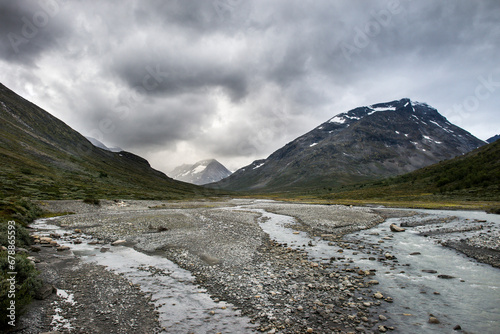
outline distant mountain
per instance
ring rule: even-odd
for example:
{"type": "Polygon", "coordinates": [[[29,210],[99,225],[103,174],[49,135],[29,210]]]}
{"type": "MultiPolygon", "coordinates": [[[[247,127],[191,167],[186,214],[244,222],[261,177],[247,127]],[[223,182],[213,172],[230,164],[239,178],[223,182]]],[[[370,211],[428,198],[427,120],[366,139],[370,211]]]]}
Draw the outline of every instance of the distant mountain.
{"type": "Polygon", "coordinates": [[[85,138],[91,142],[94,146],[101,148],[108,151],[115,152],[120,152],[124,150],[118,147],[112,147],[110,148],[100,141],[92,137],[85,136],[85,138]]]}
{"type": "Polygon", "coordinates": [[[496,135],[486,140],[488,143],[492,143],[500,139],[500,135],[496,135]]]}
{"type": "Polygon", "coordinates": [[[206,160],[200,161],[192,165],[185,164],[175,168],[170,174],[174,179],[198,185],[202,185],[210,183],[219,181],[231,175],[230,171],[215,159],[206,160]]]}
{"type": "Polygon", "coordinates": [[[0,84],[0,166],[0,199],[11,196],[22,196],[42,199],[83,198],[87,197],[100,198],[146,198],[177,199],[199,195],[207,192],[203,188],[171,179],[163,173],[153,169],[145,159],[128,152],[115,153],[96,147],[83,136],[55,117],[0,84]]]}
{"type": "Polygon", "coordinates": [[[402,174],[469,152],[486,143],[460,128],[452,124],[433,107],[405,98],[400,100],[356,108],[338,115],[272,153],[267,159],[258,160],[249,165],[238,170],[229,177],[209,186],[215,188],[245,191],[278,191],[309,188],[332,187],[402,174]]]}

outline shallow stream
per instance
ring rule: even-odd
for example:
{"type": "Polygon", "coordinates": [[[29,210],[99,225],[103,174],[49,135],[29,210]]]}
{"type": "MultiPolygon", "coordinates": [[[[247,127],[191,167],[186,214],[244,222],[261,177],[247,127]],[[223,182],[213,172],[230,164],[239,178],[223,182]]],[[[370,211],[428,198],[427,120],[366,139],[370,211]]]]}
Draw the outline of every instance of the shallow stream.
{"type": "MultiPolygon", "coordinates": [[[[400,333],[433,333],[454,332],[453,328],[458,325],[467,333],[498,333],[500,326],[500,270],[489,265],[479,263],[455,251],[439,245],[432,239],[419,235],[420,227],[409,229],[401,233],[390,232],[391,223],[399,225],[405,218],[392,218],[373,228],[345,236],[344,240],[351,246],[341,248],[317,237],[311,238],[307,233],[296,231],[289,227],[295,223],[294,218],[256,210],[264,215],[260,225],[271,238],[290,247],[305,250],[312,259],[319,262],[328,262],[333,258],[344,263],[350,263],[364,270],[376,270],[376,275],[372,277],[381,283],[373,288],[393,298],[394,302],[384,304],[400,333]],[[396,256],[394,261],[380,261],[381,255],[386,253],[396,256]],[[428,324],[430,313],[440,320],[440,324],[428,324]],[[440,275],[448,275],[448,279],[437,277],[440,275]]],[[[451,222],[451,226],[468,221],[487,220],[490,227],[498,229],[500,225],[500,216],[487,214],[482,212],[453,211],[415,210],[426,215],[425,219],[442,219],[448,217],[458,217],[451,222]]]]}
{"type": "MultiPolygon", "coordinates": [[[[194,333],[198,334],[211,333],[246,333],[251,332],[252,325],[248,317],[241,316],[240,312],[232,305],[223,301],[217,302],[211,299],[208,293],[194,283],[195,278],[190,272],[181,268],[171,261],[163,257],[145,254],[126,246],[92,245],[87,244],[93,238],[84,235],[85,240],[80,244],[74,244],[69,240],[63,238],[58,240],[59,244],[70,246],[73,253],[85,261],[105,266],[110,270],[123,275],[134,284],[138,284],[143,292],[151,293],[153,301],[159,313],[160,326],[165,327],[165,333],[194,333]],[[101,253],[103,247],[108,250],[101,253]]],[[[72,231],[66,231],[55,225],[50,224],[50,220],[41,219],[35,222],[32,226],[42,232],[64,234],[72,231]]]]}
{"type": "MultiPolygon", "coordinates": [[[[497,333],[500,326],[500,270],[470,259],[453,250],[440,246],[434,237],[425,237],[417,233],[424,231],[428,226],[412,227],[401,233],[391,233],[389,226],[393,223],[400,224],[405,218],[389,219],[376,227],[345,236],[342,249],[338,245],[290,228],[296,223],[292,217],[270,213],[263,210],[241,207],[228,210],[253,210],[261,213],[260,226],[274,240],[292,247],[305,250],[313,261],[351,265],[362,269],[375,271],[376,275],[369,277],[380,281],[373,289],[393,298],[393,303],[383,302],[383,307],[387,310],[399,333],[451,333],[458,324],[466,333],[497,333]],[[440,324],[428,324],[430,313],[440,320],[440,324]],[[397,258],[388,260],[383,258],[387,252],[397,258]],[[438,275],[447,275],[448,279],[439,278],[438,275]]],[[[73,244],[70,239],[58,240],[60,244],[70,246],[75,255],[86,261],[106,266],[112,271],[122,274],[133,283],[139,285],[144,292],[150,293],[160,315],[160,321],[167,333],[252,333],[254,326],[250,324],[250,319],[241,315],[239,311],[230,304],[213,301],[205,290],[194,284],[194,278],[190,273],[163,257],[141,253],[129,247],[119,246],[103,246],[110,249],[101,253],[102,245],[89,245],[90,236],[85,236],[82,244],[73,244]]],[[[478,212],[415,210],[428,216],[420,219],[455,217],[442,226],[447,227],[465,224],[473,225],[475,220],[486,220],[490,229],[500,229],[500,216],[478,212]]],[[[71,233],[51,224],[51,220],[39,220],[32,225],[42,232],[71,233]]],[[[457,237],[461,234],[446,233],[446,237],[457,237]]]]}

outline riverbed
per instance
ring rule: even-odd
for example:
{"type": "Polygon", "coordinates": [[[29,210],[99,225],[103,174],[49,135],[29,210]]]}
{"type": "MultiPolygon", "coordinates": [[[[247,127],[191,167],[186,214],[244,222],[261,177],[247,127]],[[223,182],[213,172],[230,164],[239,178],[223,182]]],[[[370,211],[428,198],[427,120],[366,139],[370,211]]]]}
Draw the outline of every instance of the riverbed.
{"type": "Polygon", "coordinates": [[[46,234],[56,231],[68,234],[58,242],[71,248],[71,252],[83,260],[107,266],[109,270],[118,273],[150,295],[159,313],[159,319],[166,332],[193,332],[250,333],[255,331],[276,333],[323,332],[374,332],[393,330],[397,332],[442,333],[460,329],[464,332],[494,333],[500,325],[500,270],[472,259],[440,244],[456,241],[468,246],[482,245],[495,252],[499,244],[499,216],[476,212],[413,210],[386,210],[397,218],[380,219],[384,209],[358,208],[335,206],[292,204],[266,201],[232,200],[224,203],[191,204],[186,208],[166,203],[151,205],[124,202],[84,213],[35,223],[33,227],[46,234]],[[391,232],[390,224],[407,226],[405,232],[391,232]],[[110,242],[122,239],[126,242],[119,246],[111,246],[110,242]],[[83,231],[75,236],[75,228],[83,231]],[[83,242],[74,243],[75,237],[83,242]]]}

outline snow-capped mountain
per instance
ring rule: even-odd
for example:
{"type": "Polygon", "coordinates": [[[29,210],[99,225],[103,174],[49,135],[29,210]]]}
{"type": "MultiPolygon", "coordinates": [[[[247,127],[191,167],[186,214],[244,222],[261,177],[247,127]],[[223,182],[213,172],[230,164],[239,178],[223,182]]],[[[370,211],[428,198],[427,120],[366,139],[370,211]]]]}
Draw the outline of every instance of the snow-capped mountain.
{"type": "Polygon", "coordinates": [[[251,164],[238,170],[231,176],[213,185],[222,189],[239,190],[279,190],[295,188],[305,188],[328,187],[401,174],[466,153],[486,143],[460,128],[452,124],[434,108],[426,104],[405,99],[356,108],[344,113],[338,114],[309,132],[287,144],[273,153],[266,159],[255,161],[251,164]]]}
{"type": "Polygon", "coordinates": [[[198,185],[202,185],[210,183],[219,181],[228,176],[231,175],[230,171],[216,160],[214,159],[209,159],[200,161],[192,165],[185,164],[175,168],[171,173],[169,173],[171,177],[177,180],[195,184],[198,185]]]}
{"type": "Polygon", "coordinates": [[[120,152],[124,150],[118,147],[112,147],[110,148],[100,141],[92,137],[90,137],[86,136],[85,138],[90,141],[93,145],[102,149],[113,152],[120,152]]]}

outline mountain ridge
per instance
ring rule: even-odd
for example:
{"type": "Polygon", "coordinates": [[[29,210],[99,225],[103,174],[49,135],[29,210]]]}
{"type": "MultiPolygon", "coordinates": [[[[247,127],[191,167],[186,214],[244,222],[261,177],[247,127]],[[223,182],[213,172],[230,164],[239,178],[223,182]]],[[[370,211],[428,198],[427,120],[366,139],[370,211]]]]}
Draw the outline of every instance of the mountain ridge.
{"type": "Polygon", "coordinates": [[[277,191],[320,186],[336,186],[402,174],[470,151],[486,143],[460,128],[452,124],[434,108],[425,103],[417,102],[404,97],[403,99],[360,107],[338,114],[272,153],[268,158],[258,160],[238,170],[229,177],[217,183],[208,186],[215,188],[244,191],[277,191]]]}
{"type": "Polygon", "coordinates": [[[41,199],[84,198],[88,197],[103,198],[119,197],[124,198],[185,198],[205,193],[207,190],[169,178],[163,173],[152,168],[147,160],[129,152],[112,152],[96,147],[82,135],[54,116],[25,99],[0,83],[0,161],[3,167],[0,171],[0,189],[2,197],[13,196],[22,196],[41,199]]]}
{"type": "Polygon", "coordinates": [[[492,143],[500,139],[500,134],[498,134],[486,140],[486,142],[491,143],[492,143]]]}
{"type": "Polygon", "coordinates": [[[119,147],[109,147],[97,139],[92,137],[86,136],[84,137],[91,142],[94,146],[101,148],[108,151],[114,152],[118,152],[125,151],[119,147]]]}

